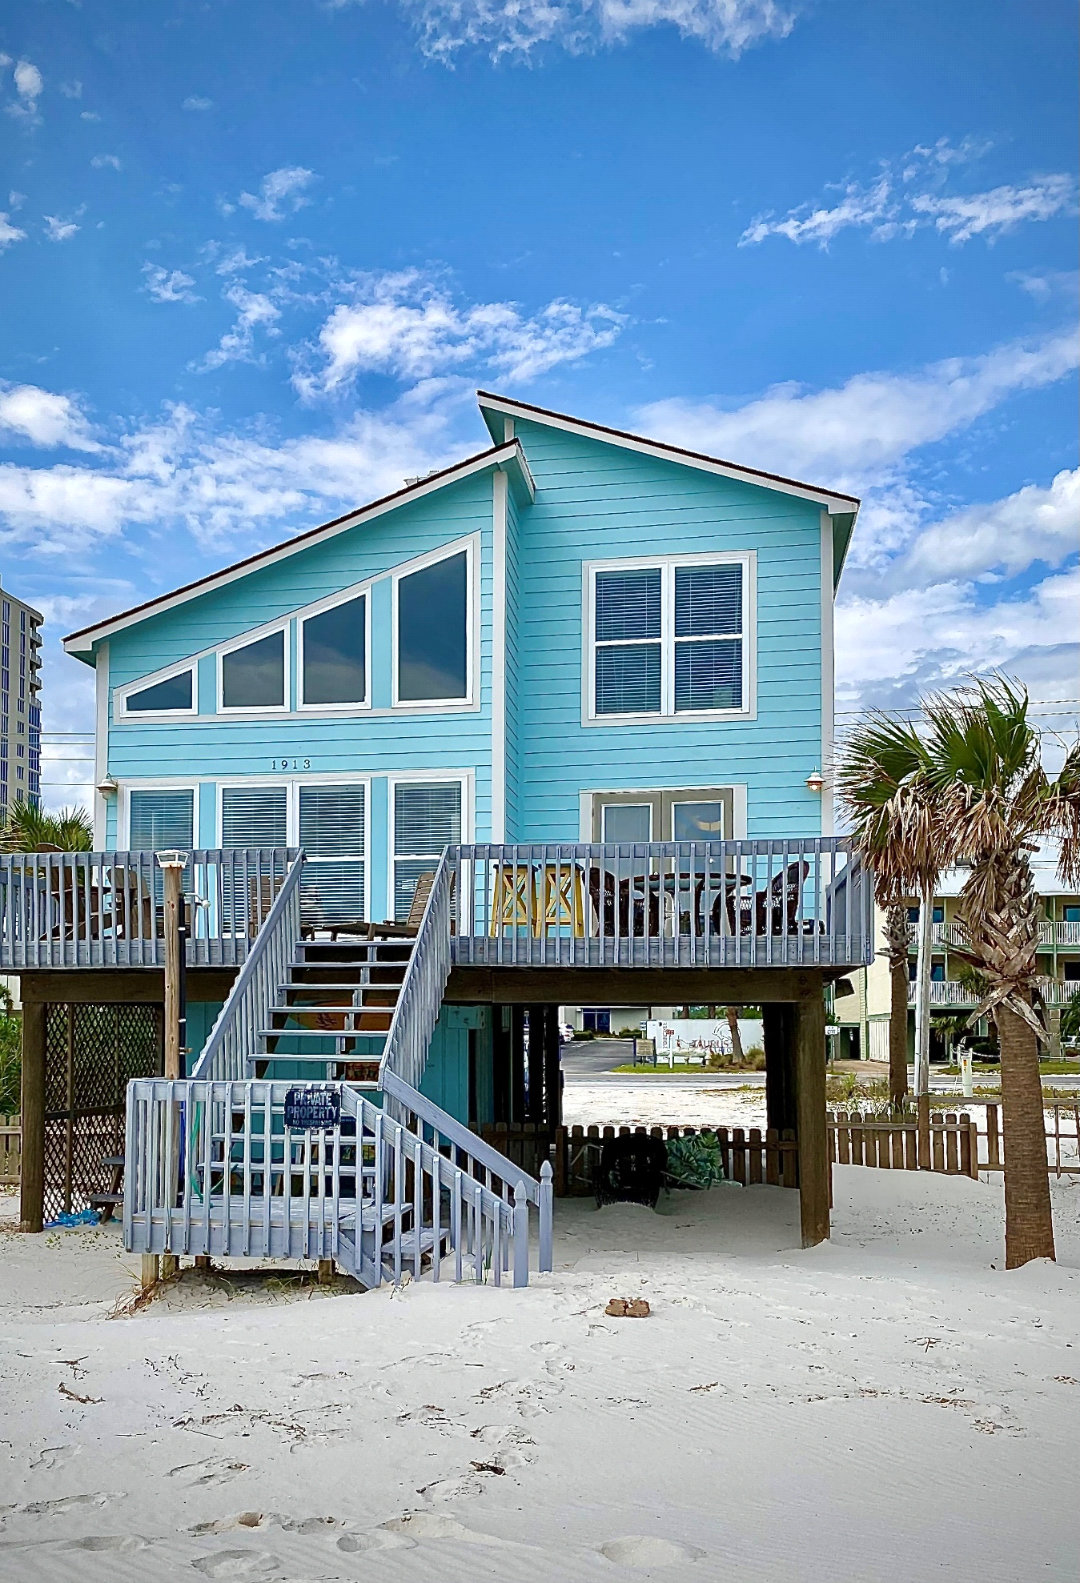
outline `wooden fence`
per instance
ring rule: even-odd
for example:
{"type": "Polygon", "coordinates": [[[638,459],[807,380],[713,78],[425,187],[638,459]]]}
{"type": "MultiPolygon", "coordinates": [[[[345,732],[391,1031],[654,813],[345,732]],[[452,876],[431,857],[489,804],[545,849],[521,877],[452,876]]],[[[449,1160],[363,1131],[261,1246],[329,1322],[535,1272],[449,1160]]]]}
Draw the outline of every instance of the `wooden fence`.
{"type": "Polygon", "coordinates": [[[829,1158],[832,1163],[896,1169],[923,1170],[979,1178],[979,1153],[977,1124],[965,1113],[931,1113],[927,1110],[915,1118],[901,1121],[854,1112],[830,1112],[828,1119],[829,1158]]]}
{"type": "Polygon", "coordinates": [[[745,1185],[762,1183],[792,1188],[797,1187],[797,1145],[791,1131],[718,1127],[711,1129],[668,1127],[581,1127],[560,1127],[555,1134],[554,1180],[556,1196],[588,1196],[594,1192],[594,1176],[604,1142],[618,1136],[640,1135],[669,1140],[692,1137],[703,1131],[718,1138],[725,1174],[729,1180],[745,1185]]]}
{"type": "Polygon", "coordinates": [[[0,1115],[0,1186],[17,1186],[20,1180],[21,1132],[20,1116],[0,1115]]]}

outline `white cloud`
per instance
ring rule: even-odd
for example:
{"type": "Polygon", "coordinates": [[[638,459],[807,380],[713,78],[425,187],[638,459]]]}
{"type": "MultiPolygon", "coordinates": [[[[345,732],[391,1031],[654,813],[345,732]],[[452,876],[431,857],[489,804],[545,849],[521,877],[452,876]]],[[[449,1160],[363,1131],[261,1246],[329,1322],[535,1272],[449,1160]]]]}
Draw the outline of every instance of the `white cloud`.
{"type": "MultiPolygon", "coordinates": [[[[262,435],[214,432],[187,407],[172,407],[160,422],[147,424],[121,437],[93,466],[58,465],[44,469],[0,464],[0,543],[33,545],[36,556],[67,557],[122,542],[129,528],[145,528],[165,536],[182,526],[201,544],[220,553],[225,545],[253,548],[280,533],[293,533],[309,522],[327,518],[401,487],[405,477],[459,460],[466,447],[451,427],[458,408],[444,401],[436,406],[415,391],[382,412],[359,412],[329,436],[304,436],[276,443],[262,435]]],[[[172,573],[162,565],[161,575],[167,583],[172,573]]]]}
{"type": "Polygon", "coordinates": [[[0,210],[0,252],[13,243],[26,239],[26,231],[10,223],[8,212],[0,210]]]}
{"type": "MultiPolygon", "coordinates": [[[[44,85],[42,74],[37,66],[25,59],[21,59],[14,64],[13,79],[16,97],[5,106],[7,113],[29,125],[40,125],[39,101],[44,85]]],[[[11,56],[0,55],[0,67],[11,65],[11,56]]]]}
{"type": "Polygon", "coordinates": [[[192,95],[185,98],[182,102],[182,108],[187,111],[200,112],[208,110],[212,107],[213,102],[211,99],[197,95],[192,95]]]}
{"type": "Polygon", "coordinates": [[[983,192],[954,195],[941,190],[953,167],[963,166],[982,156],[990,146],[968,139],[956,147],[943,139],[933,146],[918,146],[897,161],[882,161],[879,175],[870,183],[850,181],[830,189],[840,194],[833,203],[799,205],[780,218],[768,213],[757,216],[740,236],[739,246],[757,245],[771,236],[781,236],[798,245],[814,242],[824,250],[839,232],[851,228],[868,230],[874,240],[882,241],[931,227],[958,246],[980,235],[991,241],[1026,221],[1041,221],[1076,212],[1076,182],[1073,176],[1059,173],[1033,179],[1025,186],[1005,185],[983,192]]]}
{"type": "Polygon", "coordinates": [[[673,27],[682,37],[696,40],[711,50],[735,58],[766,39],[787,37],[802,6],[801,0],[663,0],[399,0],[419,33],[421,48],[428,56],[447,62],[467,47],[481,48],[493,58],[532,58],[546,44],[578,53],[623,43],[637,31],[660,26],[673,27]]]}
{"type": "Polygon", "coordinates": [[[167,270],[162,266],[147,263],[142,266],[146,280],[145,289],[152,299],[158,302],[182,302],[191,303],[201,300],[194,291],[194,278],[179,270],[167,270]]]}
{"type": "Polygon", "coordinates": [[[47,447],[64,446],[86,452],[98,451],[100,447],[92,438],[87,420],[76,402],[69,397],[29,385],[0,385],[0,428],[22,436],[36,446],[47,447]]]}
{"type": "Polygon", "coordinates": [[[969,673],[1002,669],[1039,685],[1041,696],[1075,697],[1077,669],[1080,659],[1075,639],[1080,592],[1080,566],[1044,579],[1033,588],[988,606],[979,602],[975,585],[960,581],[937,581],[881,597],[842,597],[837,607],[836,654],[839,704],[842,710],[872,706],[892,707],[913,702],[921,691],[956,682],[969,673]]]}
{"type": "Polygon", "coordinates": [[[75,219],[63,220],[56,216],[44,215],[43,219],[47,238],[51,241],[58,242],[68,240],[81,229],[75,219]]]}
{"type": "Polygon", "coordinates": [[[1076,188],[1074,179],[1068,174],[1049,175],[1024,187],[1002,185],[987,192],[964,196],[912,195],[911,208],[928,218],[937,230],[947,236],[952,244],[959,245],[978,235],[1001,235],[1026,221],[1047,220],[1061,214],[1074,213],[1076,206],[1076,188]]]}
{"type": "Polygon", "coordinates": [[[92,157],[90,161],[91,166],[95,168],[111,168],[117,171],[121,170],[121,161],[116,155],[108,154],[100,154],[92,157]]]}
{"type": "Polygon", "coordinates": [[[814,392],[793,384],[780,385],[735,410],[726,411],[708,403],[673,399],[658,401],[638,410],[637,418],[647,432],[690,448],[769,470],[843,487],[842,481],[866,483],[874,472],[900,462],[908,453],[970,425],[1013,392],[1040,388],[1061,378],[1077,366],[1076,336],[1070,331],[1032,342],[1010,342],[979,357],[947,359],[910,374],[881,371],[856,375],[840,387],[814,392]]]}
{"type": "Polygon", "coordinates": [[[81,80],[74,79],[74,80],[59,83],[59,91],[64,97],[75,100],[81,99],[83,87],[81,80]]]}
{"type": "Polygon", "coordinates": [[[423,379],[479,360],[509,379],[528,380],[560,363],[571,362],[613,343],[627,319],[604,304],[583,308],[558,298],[534,315],[526,316],[515,303],[499,302],[457,306],[446,290],[413,270],[365,278],[357,287],[355,302],[336,306],[320,330],[316,347],[309,349],[308,363],[321,356],[323,365],[313,373],[304,368],[296,375],[295,384],[306,395],[336,390],[358,373],[381,372],[403,379],[423,379]]]}
{"type": "Polygon", "coordinates": [[[890,569],[890,582],[897,587],[961,577],[969,580],[1016,575],[1038,561],[1056,567],[1080,549],[1080,469],[1060,472],[1047,488],[1031,484],[996,502],[977,504],[955,512],[942,521],[923,529],[900,561],[890,569]]]}
{"type": "Polygon", "coordinates": [[[233,361],[252,361],[254,356],[256,332],[261,329],[274,336],[280,333],[276,326],[280,311],[267,295],[250,291],[237,281],[224,290],[223,297],[237,309],[237,316],[231,329],[222,336],[218,346],[207,353],[198,366],[203,370],[211,370],[233,361]]]}
{"type": "Polygon", "coordinates": [[[310,202],[305,191],[316,178],[314,172],[303,167],[295,166],[280,168],[270,172],[262,181],[258,194],[241,193],[238,203],[248,209],[260,220],[274,222],[282,220],[310,202]]]}

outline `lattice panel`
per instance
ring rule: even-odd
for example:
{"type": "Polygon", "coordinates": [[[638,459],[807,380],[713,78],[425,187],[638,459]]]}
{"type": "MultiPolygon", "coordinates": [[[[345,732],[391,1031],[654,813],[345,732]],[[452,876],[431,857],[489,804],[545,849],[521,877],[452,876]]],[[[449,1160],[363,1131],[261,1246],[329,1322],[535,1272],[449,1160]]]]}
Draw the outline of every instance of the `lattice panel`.
{"type": "Polygon", "coordinates": [[[87,1005],[63,1003],[45,1008],[45,1220],[88,1207],[91,1194],[111,1191],[114,1173],[102,1160],[123,1154],[125,1093],[128,1080],[162,1072],[162,1007],[151,1005],[87,1005]]]}

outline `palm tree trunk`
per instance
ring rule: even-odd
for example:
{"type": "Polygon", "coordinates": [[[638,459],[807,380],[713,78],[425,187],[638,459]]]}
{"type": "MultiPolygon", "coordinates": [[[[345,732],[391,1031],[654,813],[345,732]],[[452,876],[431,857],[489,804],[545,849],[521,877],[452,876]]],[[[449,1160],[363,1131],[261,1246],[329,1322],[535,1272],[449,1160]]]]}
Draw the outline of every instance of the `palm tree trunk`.
{"type": "Polygon", "coordinates": [[[901,1108],[908,1091],[908,1010],[909,978],[907,959],[900,962],[894,962],[890,969],[889,1074],[890,1101],[894,1107],[901,1108]]]}
{"type": "Polygon", "coordinates": [[[1038,1063],[1038,1044],[1034,1031],[1008,1006],[998,1005],[994,1014],[1000,1045],[1005,1165],[1006,1268],[1015,1268],[1037,1258],[1055,1259],[1055,1252],[1040,1073],[1038,1063]]]}
{"type": "Polygon", "coordinates": [[[731,1032],[732,1042],[733,1063],[737,1066],[742,1066],[744,1055],[738,1023],[738,1007],[727,1006],[725,1010],[726,1019],[731,1032]]]}

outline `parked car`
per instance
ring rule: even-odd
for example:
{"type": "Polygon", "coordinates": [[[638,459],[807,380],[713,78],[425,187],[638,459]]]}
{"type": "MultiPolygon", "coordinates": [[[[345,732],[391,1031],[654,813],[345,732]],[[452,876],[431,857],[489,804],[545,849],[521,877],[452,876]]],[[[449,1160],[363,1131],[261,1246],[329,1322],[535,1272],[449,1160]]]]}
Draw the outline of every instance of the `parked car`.
{"type": "Polygon", "coordinates": [[[565,1044],[573,1041],[575,1031],[572,1025],[568,1023],[564,1023],[560,1025],[560,1043],[565,1044]]]}

